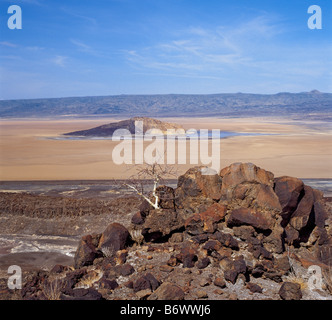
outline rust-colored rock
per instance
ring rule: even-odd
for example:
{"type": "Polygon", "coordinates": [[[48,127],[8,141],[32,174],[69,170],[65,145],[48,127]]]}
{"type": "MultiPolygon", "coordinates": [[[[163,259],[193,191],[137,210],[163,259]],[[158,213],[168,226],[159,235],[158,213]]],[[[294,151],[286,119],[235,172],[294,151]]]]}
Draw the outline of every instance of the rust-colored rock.
{"type": "Polygon", "coordinates": [[[178,181],[178,185],[175,191],[175,199],[176,207],[182,209],[184,208],[193,212],[201,212],[205,210],[209,205],[213,204],[214,200],[219,200],[221,195],[221,185],[222,181],[220,176],[217,173],[209,175],[205,175],[204,171],[206,167],[198,166],[188,170],[185,174],[179,177],[178,181]]]}
{"type": "Polygon", "coordinates": [[[300,284],[296,283],[288,282],[284,282],[280,288],[279,293],[280,297],[284,300],[300,300],[302,297],[301,287],[300,284]]]}
{"type": "Polygon", "coordinates": [[[172,283],[166,282],[164,282],[154,293],[154,294],[149,297],[149,300],[155,299],[158,300],[183,300],[185,295],[184,291],[178,286],[172,283]]]}
{"type": "Polygon", "coordinates": [[[204,212],[195,214],[187,219],[184,224],[186,229],[190,234],[195,235],[206,233],[213,233],[217,227],[217,223],[224,219],[226,212],[226,207],[218,203],[216,203],[211,206],[204,212]]]}
{"type": "Polygon", "coordinates": [[[174,189],[168,186],[162,185],[164,186],[158,186],[156,190],[156,192],[159,198],[159,204],[160,208],[165,209],[170,209],[175,210],[175,194],[174,189]]]}
{"type": "Polygon", "coordinates": [[[283,215],[289,216],[296,208],[300,198],[300,196],[304,189],[304,182],[299,179],[292,177],[285,176],[274,179],[275,187],[274,185],[274,190],[278,197],[281,207],[283,215]]]}
{"type": "Polygon", "coordinates": [[[139,211],[135,213],[132,217],[131,222],[136,225],[141,225],[143,224],[145,220],[145,216],[139,211]]]}
{"type": "Polygon", "coordinates": [[[182,248],[180,252],[176,257],[179,261],[183,263],[183,268],[192,268],[197,260],[197,252],[194,248],[189,245],[185,243],[182,248]]]}
{"type": "Polygon", "coordinates": [[[227,224],[229,227],[247,225],[254,227],[255,229],[266,230],[271,229],[273,222],[270,217],[266,214],[264,214],[261,212],[255,212],[254,210],[246,208],[239,208],[241,209],[236,209],[232,211],[229,215],[227,220],[227,224]]]}
{"type": "Polygon", "coordinates": [[[299,231],[306,226],[309,220],[309,218],[313,208],[315,197],[314,198],[314,193],[312,188],[308,186],[304,186],[304,195],[293,214],[291,215],[290,222],[289,222],[292,227],[298,231],[299,231]]]}
{"type": "Polygon", "coordinates": [[[231,202],[238,207],[242,207],[246,208],[251,207],[263,209],[280,211],[281,208],[279,200],[273,189],[273,174],[250,163],[235,163],[221,170],[220,175],[222,178],[221,199],[231,202]]]}
{"type": "Polygon", "coordinates": [[[148,273],[138,278],[133,284],[133,286],[134,292],[138,292],[144,290],[149,289],[152,291],[156,290],[159,286],[160,284],[158,280],[150,273],[148,273]]]}
{"type": "Polygon", "coordinates": [[[253,183],[258,184],[264,184],[273,187],[273,181],[274,175],[270,172],[260,168],[255,165],[251,163],[234,163],[220,171],[220,175],[222,178],[222,193],[227,195],[230,190],[231,192],[233,188],[245,182],[253,183]]]}
{"type": "Polygon", "coordinates": [[[81,267],[89,265],[92,265],[94,260],[99,257],[102,256],[101,252],[97,250],[98,241],[100,237],[100,235],[86,235],[81,238],[78,247],[75,253],[74,260],[74,265],[75,269],[81,268],[81,267]]]}
{"type": "Polygon", "coordinates": [[[122,225],[118,223],[112,223],[105,229],[101,236],[98,248],[110,248],[115,251],[121,250],[125,248],[129,238],[129,231],[122,225]]]}
{"type": "Polygon", "coordinates": [[[181,215],[176,211],[169,209],[159,209],[155,210],[151,210],[149,215],[142,226],[143,229],[142,234],[146,240],[151,241],[156,240],[163,236],[169,235],[173,231],[180,229],[184,226],[184,221],[181,215]]]}

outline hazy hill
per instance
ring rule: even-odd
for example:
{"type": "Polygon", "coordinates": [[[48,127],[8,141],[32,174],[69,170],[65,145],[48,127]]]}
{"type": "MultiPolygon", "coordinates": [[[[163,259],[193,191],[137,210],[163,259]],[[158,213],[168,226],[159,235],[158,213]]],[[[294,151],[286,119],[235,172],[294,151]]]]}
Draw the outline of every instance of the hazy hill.
{"type": "Polygon", "coordinates": [[[120,117],[146,116],[150,117],[181,116],[210,116],[233,117],[280,116],[304,119],[331,119],[332,93],[322,93],[315,90],[310,92],[296,93],[280,93],[271,95],[265,94],[252,94],[240,93],[230,94],[186,95],[173,94],[167,95],[129,95],[107,96],[40,99],[18,100],[0,100],[0,118],[27,118],[35,117],[39,118],[54,117],[107,117],[111,116],[120,117]]]}
{"type": "MultiPolygon", "coordinates": [[[[143,132],[138,133],[144,133],[148,130],[153,129],[158,129],[165,133],[167,132],[167,129],[181,129],[182,127],[176,124],[173,124],[155,119],[143,117],[135,117],[133,118],[113,123],[111,123],[96,127],[91,129],[78,131],[67,133],[64,135],[79,136],[90,136],[101,137],[112,136],[115,130],[120,129],[124,129],[129,130],[131,134],[135,134],[135,121],[141,121],[143,124],[143,132]]],[[[137,130],[140,128],[138,126],[137,130]]]]}

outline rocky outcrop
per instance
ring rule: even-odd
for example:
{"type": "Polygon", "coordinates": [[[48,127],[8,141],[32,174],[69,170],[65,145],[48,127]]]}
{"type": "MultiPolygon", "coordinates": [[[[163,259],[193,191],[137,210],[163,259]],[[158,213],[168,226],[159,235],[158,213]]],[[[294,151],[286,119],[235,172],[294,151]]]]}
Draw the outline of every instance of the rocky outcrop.
{"type": "MultiPolygon", "coordinates": [[[[54,274],[65,274],[61,283],[61,297],[68,299],[78,297],[105,298],[111,299],[120,297],[127,299],[169,300],[219,298],[236,299],[246,291],[249,297],[266,297],[268,291],[275,287],[273,298],[288,300],[309,296],[294,280],[294,267],[296,263],[305,268],[312,264],[319,265],[323,271],[328,269],[331,257],[332,245],[331,229],[326,223],[331,220],[331,213],[327,212],[321,193],[305,185],[298,178],[286,177],[274,178],[273,174],[252,164],[237,163],[221,170],[220,174],[204,176],[202,167],[192,168],[179,178],[177,189],[164,186],[158,188],[160,199],[160,209],[154,209],[145,200],[132,218],[130,232],[120,224],[112,223],[101,234],[83,236],[76,251],[74,271],[58,265],[54,274]],[[92,277],[94,285],[81,291],[83,284],[92,277]],[[241,288],[235,294],[235,288],[241,288]]],[[[49,275],[45,274],[33,279],[26,286],[24,298],[40,298],[44,297],[40,288],[49,275]]],[[[332,287],[326,279],[326,288],[332,287]]]]}

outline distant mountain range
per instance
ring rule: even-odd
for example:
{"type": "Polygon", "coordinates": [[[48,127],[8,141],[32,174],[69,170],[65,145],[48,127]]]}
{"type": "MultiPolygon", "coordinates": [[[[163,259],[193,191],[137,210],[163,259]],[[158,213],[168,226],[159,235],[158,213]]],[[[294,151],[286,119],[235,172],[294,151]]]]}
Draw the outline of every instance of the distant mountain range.
{"type": "Polygon", "coordinates": [[[223,117],[281,117],[285,116],[294,119],[306,119],[315,120],[319,119],[332,120],[332,93],[324,93],[314,90],[309,92],[297,93],[259,94],[249,94],[243,93],[195,95],[181,94],[157,95],[129,95],[107,96],[81,97],[40,99],[18,100],[0,100],[0,118],[46,118],[67,117],[72,118],[99,117],[116,117],[120,118],[137,116],[154,117],[175,117],[179,116],[196,117],[208,116],[223,117]]]}
{"type": "Polygon", "coordinates": [[[175,130],[180,129],[184,129],[179,125],[165,122],[155,119],[144,117],[135,117],[130,119],[112,123],[107,124],[90,129],[66,133],[63,135],[76,136],[84,136],[105,137],[112,136],[115,130],[120,129],[124,129],[128,130],[131,134],[135,134],[135,129],[137,133],[142,134],[149,130],[158,129],[164,134],[166,134],[168,129],[173,129],[175,130]],[[135,121],[140,121],[144,127],[141,128],[138,126],[135,127],[135,121]]]}

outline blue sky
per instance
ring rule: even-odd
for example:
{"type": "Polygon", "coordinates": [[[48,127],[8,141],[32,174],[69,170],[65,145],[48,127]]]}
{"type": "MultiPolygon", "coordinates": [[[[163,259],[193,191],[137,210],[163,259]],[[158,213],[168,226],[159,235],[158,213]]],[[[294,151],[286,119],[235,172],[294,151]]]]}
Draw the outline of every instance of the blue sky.
{"type": "Polygon", "coordinates": [[[1,0],[0,7],[0,99],[11,99],[125,94],[214,93],[242,92],[255,93],[300,92],[315,89],[325,92],[332,92],[332,1],[328,0],[187,0],[36,0],[1,0]],[[10,30],[7,26],[7,21],[10,16],[7,12],[8,7],[15,4],[22,8],[22,30],[10,30]],[[310,30],[306,24],[310,16],[307,12],[309,6],[315,4],[322,8],[322,30],[310,30]]]}

